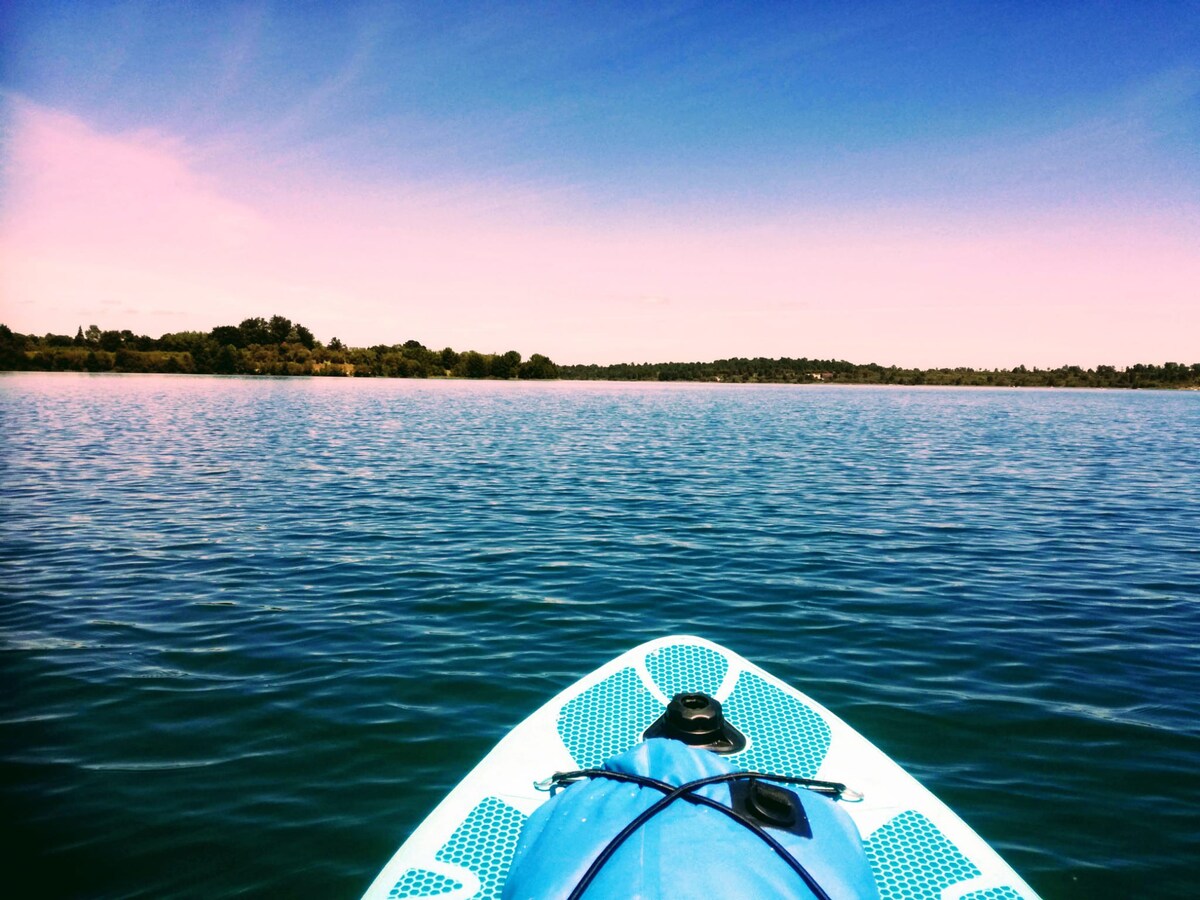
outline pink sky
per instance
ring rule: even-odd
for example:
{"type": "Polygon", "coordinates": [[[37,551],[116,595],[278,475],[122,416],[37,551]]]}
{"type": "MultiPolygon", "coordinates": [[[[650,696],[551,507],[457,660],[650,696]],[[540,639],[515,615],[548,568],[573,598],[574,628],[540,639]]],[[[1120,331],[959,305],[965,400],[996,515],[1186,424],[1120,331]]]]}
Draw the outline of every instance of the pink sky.
{"type": "Polygon", "coordinates": [[[417,339],[430,346],[545,353],[560,362],[703,360],[728,356],[803,356],[917,366],[1112,365],[1200,359],[1200,219],[1195,210],[1084,209],[1030,216],[991,209],[948,217],[931,210],[825,212],[815,208],[761,220],[745,209],[658,210],[650,217],[599,211],[585,194],[568,189],[545,191],[507,184],[362,184],[302,162],[272,170],[227,148],[195,147],[161,132],[103,134],[73,116],[12,97],[6,183],[0,215],[0,320],[19,332],[71,332],[89,324],[153,334],[234,323],[248,316],[282,314],[308,325],[321,338],[361,345],[417,339]]]}

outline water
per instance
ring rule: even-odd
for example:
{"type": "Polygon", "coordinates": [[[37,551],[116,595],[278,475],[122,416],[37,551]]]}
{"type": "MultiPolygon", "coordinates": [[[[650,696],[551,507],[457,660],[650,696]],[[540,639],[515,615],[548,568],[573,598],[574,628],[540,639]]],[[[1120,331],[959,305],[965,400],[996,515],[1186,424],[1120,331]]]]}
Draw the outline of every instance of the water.
{"type": "Polygon", "coordinates": [[[425,813],[510,727],[575,678],[638,642],[667,633],[695,633],[724,643],[829,705],[940,795],[1047,897],[1195,896],[1200,823],[1200,394],[692,385],[542,384],[19,374],[0,378],[3,541],[0,551],[0,745],[9,878],[36,878],[42,896],[357,896],[425,813]]]}

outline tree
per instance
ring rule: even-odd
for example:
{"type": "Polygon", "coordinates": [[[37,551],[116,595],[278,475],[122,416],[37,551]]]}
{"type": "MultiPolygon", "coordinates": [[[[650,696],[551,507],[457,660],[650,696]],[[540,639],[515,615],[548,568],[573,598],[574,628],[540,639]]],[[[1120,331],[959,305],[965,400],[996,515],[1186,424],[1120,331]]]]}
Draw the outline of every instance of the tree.
{"type": "Polygon", "coordinates": [[[518,367],[521,362],[521,354],[515,351],[509,351],[501,355],[497,356],[492,359],[490,367],[490,374],[495,378],[506,379],[516,377],[518,373],[518,367]]]}
{"type": "Polygon", "coordinates": [[[209,337],[218,345],[222,347],[231,345],[237,348],[243,346],[242,332],[237,326],[218,326],[209,333],[209,337]]]}
{"type": "Polygon", "coordinates": [[[83,331],[82,326],[79,326],[74,341],[75,346],[83,346],[86,342],[83,331]]]}
{"type": "Polygon", "coordinates": [[[523,379],[551,379],[559,377],[558,366],[544,355],[534,353],[527,362],[521,364],[519,370],[519,377],[523,379]]]}
{"type": "Polygon", "coordinates": [[[328,345],[328,349],[335,351],[340,351],[345,349],[344,345],[337,336],[333,336],[328,345]]]}
{"type": "Polygon", "coordinates": [[[256,344],[265,344],[272,343],[273,337],[269,323],[261,317],[244,319],[237,328],[241,334],[241,346],[248,346],[256,344]]]}
{"type": "Polygon", "coordinates": [[[8,326],[0,324],[0,367],[9,370],[27,369],[28,363],[24,353],[25,347],[25,339],[24,335],[14,333],[8,326]]]}
{"type": "Polygon", "coordinates": [[[93,324],[85,331],[85,336],[87,343],[94,345],[99,343],[101,332],[97,325],[93,324]]]}
{"type": "Polygon", "coordinates": [[[238,348],[231,344],[222,347],[218,354],[214,364],[214,369],[217,374],[234,374],[242,370],[241,359],[238,348]]]}
{"type": "Polygon", "coordinates": [[[475,351],[467,351],[461,354],[458,366],[463,376],[469,378],[485,378],[489,371],[488,361],[483,355],[475,351]]]}
{"type": "Polygon", "coordinates": [[[267,327],[269,331],[274,343],[281,343],[289,340],[289,336],[293,329],[293,324],[291,320],[279,315],[273,315],[270,320],[267,327]]]}

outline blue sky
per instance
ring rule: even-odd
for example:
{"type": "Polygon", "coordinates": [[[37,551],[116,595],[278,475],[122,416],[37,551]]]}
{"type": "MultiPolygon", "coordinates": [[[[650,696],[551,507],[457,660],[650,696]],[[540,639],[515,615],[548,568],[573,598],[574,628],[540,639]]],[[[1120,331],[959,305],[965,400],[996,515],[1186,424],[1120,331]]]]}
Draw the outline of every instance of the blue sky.
{"type": "Polygon", "coordinates": [[[753,202],[813,192],[832,201],[971,202],[977,193],[1056,191],[1067,202],[1093,191],[1167,203],[1174,194],[1200,195],[1200,5],[1193,3],[997,3],[669,5],[648,12],[643,4],[502,6],[438,4],[68,3],[8,3],[5,86],[43,104],[85,114],[102,129],[164,128],[200,145],[236,134],[267,159],[302,152],[357,174],[533,180],[591,191],[604,201],[705,196],[714,191],[753,202]],[[958,183],[946,183],[939,165],[955,163],[958,183]]]}
{"type": "Polygon", "coordinates": [[[910,218],[933,232],[979,231],[1026,217],[1065,216],[1086,224],[1156,215],[1191,228],[1200,218],[1200,4],[1172,3],[643,4],[7,3],[4,7],[3,82],[11,134],[19,129],[14,103],[73,116],[99,135],[152,133],[225,194],[248,203],[288,179],[360,190],[488,193],[487,205],[507,207],[510,218],[535,217],[547,202],[559,218],[600,225],[707,223],[717,229],[841,220],[869,228],[873,217],[910,218]]]}

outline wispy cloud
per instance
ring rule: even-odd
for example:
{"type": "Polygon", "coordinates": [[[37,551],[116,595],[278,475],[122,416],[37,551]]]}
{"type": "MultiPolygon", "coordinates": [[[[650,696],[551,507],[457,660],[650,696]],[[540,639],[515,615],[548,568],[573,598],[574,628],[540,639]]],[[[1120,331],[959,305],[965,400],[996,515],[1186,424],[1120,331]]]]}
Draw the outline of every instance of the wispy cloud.
{"type": "Polygon", "coordinates": [[[217,76],[206,92],[198,119],[212,122],[222,108],[245,84],[253,62],[261,50],[265,30],[269,20],[269,10],[264,2],[244,4],[234,13],[228,34],[217,53],[217,76]]]}
{"type": "Polygon", "coordinates": [[[851,190],[850,183],[870,184],[884,204],[1023,208],[1033,215],[1065,206],[1191,207],[1200,212],[1200,187],[1193,169],[1178,164],[1180,143],[1200,138],[1200,69],[1176,66],[1087,102],[1075,102],[1041,116],[954,138],[921,137],[910,142],[854,153],[829,168],[812,173],[817,194],[835,198],[851,190]]]}
{"type": "Polygon", "coordinates": [[[381,28],[364,22],[357,29],[353,44],[347,56],[341,61],[336,70],[271,122],[265,138],[269,140],[303,137],[310,133],[315,121],[325,117],[340,104],[344,104],[347,97],[370,68],[378,46],[381,28]]]}

